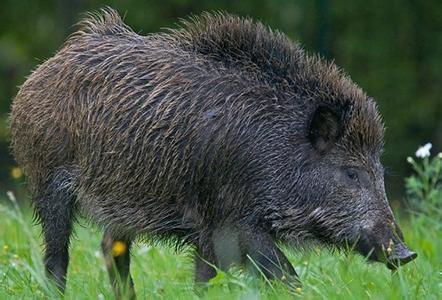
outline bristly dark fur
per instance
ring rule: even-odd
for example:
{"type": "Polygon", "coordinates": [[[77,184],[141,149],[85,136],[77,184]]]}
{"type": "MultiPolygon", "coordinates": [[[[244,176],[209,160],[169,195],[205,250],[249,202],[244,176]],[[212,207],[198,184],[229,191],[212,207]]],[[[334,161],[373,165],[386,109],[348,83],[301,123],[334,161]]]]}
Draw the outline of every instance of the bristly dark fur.
{"type": "MultiPolygon", "coordinates": [[[[11,107],[12,152],[27,176],[37,213],[42,220],[47,245],[51,245],[46,258],[51,262],[51,252],[68,244],[73,218],[79,210],[107,229],[105,252],[112,236],[129,242],[139,235],[195,245],[199,254],[213,263],[232,260],[236,256],[220,259],[216,249],[222,237],[239,242],[238,251],[253,253],[260,259],[257,250],[273,252],[277,259],[285,259],[271,240],[300,240],[310,237],[337,245],[343,242],[372,204],[348,204],[356,195],[332,182],[336,176],[326,177],[324,171],[338,164],[356,164],[376,181],[376,195],[382,195],[379,158],[383,145],[383,126],[374,101],[370,98],[333,64],[308,54],[283,34],[272,30],[258,22],[221,13],[204,14],[182,22],[180,27],[163,33],[140,36],[130,29],[113,9],[105,9],[97,14],[90,14],[58,52],[35,70],[21,88],[11,107]],[[67,235],[59,241],[59,234],[67,235]]],[[[197,260],[203,278],[214,274],[197,260]]],[[[388,205],[382,202],[377,208],[391,214],[388,205]]]]}

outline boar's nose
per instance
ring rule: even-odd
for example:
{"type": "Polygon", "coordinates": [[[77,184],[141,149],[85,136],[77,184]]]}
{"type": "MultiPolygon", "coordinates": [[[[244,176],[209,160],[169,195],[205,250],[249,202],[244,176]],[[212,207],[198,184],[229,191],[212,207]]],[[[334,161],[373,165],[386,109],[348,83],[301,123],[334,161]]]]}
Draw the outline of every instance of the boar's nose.
{"type": "Polygon", "coordinates": [[[398,243],[387,248],[387,267],[392,270],[396,269],[400,266],[406,264],[411,261],[415,259],[417,257],[417,253],[414,252],[409,249],[401,242],[398,243]],[[393,249],[389,248],[391,247],[395,248],[393,249]]]}

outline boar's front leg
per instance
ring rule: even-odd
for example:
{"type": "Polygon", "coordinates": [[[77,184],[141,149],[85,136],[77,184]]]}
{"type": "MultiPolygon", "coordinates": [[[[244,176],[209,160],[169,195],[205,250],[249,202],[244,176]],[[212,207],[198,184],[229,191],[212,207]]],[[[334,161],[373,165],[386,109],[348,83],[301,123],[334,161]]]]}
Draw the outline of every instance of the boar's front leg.
{"type": "Polygon", "coordinates": [[[124,238],[115,238],[110,230],[106,230],[103,237],[102,244],[102,250],[112,287],[114,291],[116,299],[135,299],[135,294],[133,282],[130,272],[130,254],[131,240],[124,238]]]}
{"type": "Polygon", "coordinates": [[[248,265],[254,269],[259,268],[260,273],[264,275],[268,279],[278,279],[295,285],[299,284],[297,273],[289,261],[284,254],[278,247],[270,236],[264,233],[253,231],[244,231],[241,235],[241,240],[240,242],[244,248],[245,253],[248,255],[248,265]]]}
{"type": "Polygon", "coordinates": [[[217,274],[214,266],[226,272],[232,265],[240,265],[243,261],[244,253],[240,245],[240,240],[241,232],[236,227],[228,225],[222,225],[208,231],[200,235],[199,242],[197,249],[196,266],[196,282],[206,282],[217,274]]]}
{"type": "Polygon", "coordinates": [[[196,248],[195,265],[195,281],[198,283],[206,283],[212,278],[216,276],[216,270],[214,267],[217,263],[214,250],[213,243],[212,239],[205,234],[202,234],[200,237],[199,242],[196,248]]]}
{"type": "Polygon", "coordinates": [[[209,234],[205,234],[201,236],[197,247],[196,266],[196,282],[206,282],[216,275],[215,266],[225,271],[232,265],[246,264],[254,270],[258,271],[268,279],[277,279],[286,282],[291,286],[295,286],[299,285],[298,277],[293,267],[284,254],[277,246],[271,237],[267,234],[252,229],[247,231],[243,228],[229,225],[218,227],[209,234]]]}

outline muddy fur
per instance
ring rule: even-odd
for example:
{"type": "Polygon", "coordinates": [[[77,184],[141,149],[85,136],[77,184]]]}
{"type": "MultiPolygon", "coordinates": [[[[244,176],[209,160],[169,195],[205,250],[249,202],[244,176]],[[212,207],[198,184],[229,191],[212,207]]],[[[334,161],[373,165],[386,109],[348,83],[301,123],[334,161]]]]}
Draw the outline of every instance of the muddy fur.
{"type": "MultiPolygon", "coordinates": [[[[312,239],[339,246],[356,236],[355,229],[364,227],[364,218],[373,212],[373,220],[394,221],[386,199],[383,184],[383,170],[379,160],[383,145],[383,126],[374,101],[369,97],[333,64],[308,54],[283,34],[271,30],[258,22],[225,14],[204,14],[182,22],[180,28],[141,37],[125,25],[115,11],[106,9],[89,16],[79,24],[79,28],[53,57],[37,67],[22,86],[12,105],[11,124],[13,154],[26,175],[37,213],[42,220],[47,246],[47,261],[67,245],[73,217],[81,212],[106,229],[108,235],[131,240],[139,236],[194,245],[197,252],[197,280],[205,281],[215,274],[204,262],[228,265],[230,260],[239,263],[249,254],[265,267],[267,259],[258,257],[266,252],[269,261],[286,259],[273,242],[312,239]],[[370,179],[369,187],[363,193],[345,187],[328,174],[332,166],[358,165],[370,179]],[[232,252],[224,257],[218,253],[224,241],[233,241],[232,252]]],[[[288,273],[294,274],[293,267],[283,267],[288,273]]]]}

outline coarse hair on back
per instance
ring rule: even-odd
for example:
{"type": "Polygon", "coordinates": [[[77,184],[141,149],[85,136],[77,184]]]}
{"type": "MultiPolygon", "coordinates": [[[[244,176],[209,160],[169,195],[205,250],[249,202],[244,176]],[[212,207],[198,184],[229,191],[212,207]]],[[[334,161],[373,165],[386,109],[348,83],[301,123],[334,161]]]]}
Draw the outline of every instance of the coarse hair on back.
{"type": "Polygon", "coordinates": [[[136,34],[133,30],[123,22],[123,20],[117,11],[107,6],[103,8],[98,11],[85,13],[84,17],[81,21],[76,24],[78,29],[73,35],[90,34],[108,35],[125,34],[136,34]]]}
{"type": "Polygon", "coordinates": [[[79,30],[71,36],[67,43],[84,35],[120,36],[125,38],[138,40],[148,38],[161,39],[177,49],[191,53],[223,69],[240,74],[258,86],[266,86],[268,90],[273,90],[277,98],[303,98],[311,101],[314,106],[332,107],[348,111],[345,125],[346,133],[344,142],[353,148],[371,148],[370,152],[380,152],[383,146],[384,127],[375,102],[364,93],[349,77],[332,62],[329,62],[317,55],[309,55],[297,43],[292,41],[284,34],[249,18],[240,17],[224,12],[203,13],[180,21],[177,28],[146,36],[140,36],[124,23],[118,12],[106,6],[98,12],[88,14],[79,24],[79,30]]]}

